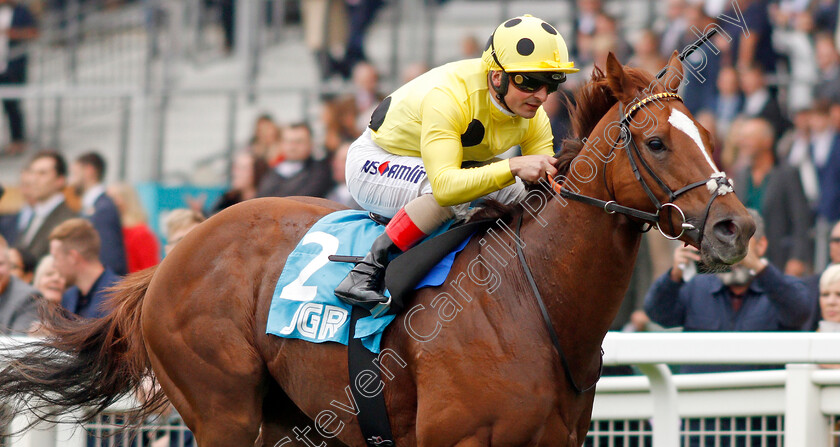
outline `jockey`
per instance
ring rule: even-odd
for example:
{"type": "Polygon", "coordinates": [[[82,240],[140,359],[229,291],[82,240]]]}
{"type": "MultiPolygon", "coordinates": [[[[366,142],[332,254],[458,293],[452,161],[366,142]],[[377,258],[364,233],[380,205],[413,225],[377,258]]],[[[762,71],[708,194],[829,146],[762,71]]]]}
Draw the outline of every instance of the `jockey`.
{"type": "Polygon", "coordinates": [[[523,181],[532,182],[556,174],[552,134],[548,118],[541,106],[566,78],[566,73],[578,72],[570,60],[564,39],[553,26],[533,16],[525,15],[507,20],[494,31],[481,58],[458,61],[433,69],[409,82],[382,101],[372,114],[369,128],[350,146],[346,164],[346,179],[349,191],[358,204],[368,211],[392,218],[382,235],[375,240],[369,253],[336,288],[335,294],[347,303],[372,305],[389,302],[384,295],[384,270],[391,254],[406,250],[466,208],[471,201],[484,197],[508,204],[522,200],[526,194],[523,181]],[[519,144],[523,155],[507,159],[493,158],[519,144]]]}

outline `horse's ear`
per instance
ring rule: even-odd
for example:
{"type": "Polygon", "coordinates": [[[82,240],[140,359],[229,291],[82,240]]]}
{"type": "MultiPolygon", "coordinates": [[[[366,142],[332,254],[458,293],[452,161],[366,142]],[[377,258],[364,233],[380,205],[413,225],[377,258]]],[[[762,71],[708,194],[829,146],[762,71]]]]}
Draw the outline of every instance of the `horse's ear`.
{"type": "Polygon", "coordinates": [[[684,73],[683,65],[679,57],[679,53],[675,50],[672,54],[665,69],[662,77],[659,82],[667,92],[676,93],[683,79],[684,73]]]}
{"type": "Polygon", "coordinates": [[[606,62],[606,75],[609,86],[616,98],[623,103],[630,103],[635,97],[636,89],[625,72],[623,67],[612,52],[609,52],[606,62]]]}

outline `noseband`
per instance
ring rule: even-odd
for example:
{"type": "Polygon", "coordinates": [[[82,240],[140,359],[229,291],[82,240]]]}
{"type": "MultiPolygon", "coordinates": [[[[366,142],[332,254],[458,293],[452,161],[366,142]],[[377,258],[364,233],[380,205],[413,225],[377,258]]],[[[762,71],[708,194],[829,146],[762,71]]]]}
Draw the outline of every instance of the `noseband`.
{"type": "MultiPolygon", "coordinates": [[[[647,231],[654,226],[665,238],[673,240],[678,239],[687,232],[699,245],[702,241],[704,229],[712,203],[717,197],[733,192],[732,182],[723,171],[716,171],[708,178],[694,182],[675,191],[671,190],[665,183],[650,167],[641,154],[630,131],[630,122],[635,112],[653,101],[674,99],[683,101],[677,93],[665,92],[648,96],[634,104],[620,120],[620,136],[609,150],[611,155],[622,140],[629,139],[629,144],[624,144],[625,151],[635,178],[640,183],[649,199],[656,209],[655,213],[618,205],[615,199],[605,201],[573,192],[559,184],[549,176],[548,181],[554,191],[562,197],[599,207],[609,214],[620,213],[644,221],[649,225],[641,231],[647,231]],[[704,212],[699,228],[688,222],[683,211],[673,202],[682,194],[705,184],[711,195],[704,212]],[[661,228],[659,223],[661,210],[669,206],[678,212],[682,220],[680,233],[675,236],[669,235],[661,228]],[[667,197],[664,203],[657,198],[640,171],[639,163],[667,197]]],[[[602,175],[606,185],[606,166],[602,175]]]]}

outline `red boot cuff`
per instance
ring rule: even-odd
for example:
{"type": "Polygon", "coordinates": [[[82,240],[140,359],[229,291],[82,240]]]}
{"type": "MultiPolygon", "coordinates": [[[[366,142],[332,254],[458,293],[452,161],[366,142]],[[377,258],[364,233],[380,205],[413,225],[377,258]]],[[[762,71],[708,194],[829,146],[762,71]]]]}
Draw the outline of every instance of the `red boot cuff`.
{"type": "Polygon", "coordinates": [[[402,208],[391,220],[386,227],[385,231],[393,242],[400,250],[405,251],[409,249],[426,236],[412,221],[402,208]]]}

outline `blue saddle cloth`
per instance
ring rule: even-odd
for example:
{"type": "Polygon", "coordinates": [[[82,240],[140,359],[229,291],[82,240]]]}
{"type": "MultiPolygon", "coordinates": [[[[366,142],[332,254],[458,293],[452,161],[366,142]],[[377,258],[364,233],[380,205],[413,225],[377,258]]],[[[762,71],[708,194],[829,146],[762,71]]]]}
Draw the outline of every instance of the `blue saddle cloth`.
{"type": "MultiPolygon", "coordinates": [[[[318,343],[329,342],[348,343],[351,306],[338,299],[334,294],[334,289],[353,267],[352,263],[328,261],[329,255],[366,256],[375,238],[383,233],[385,227],[370,219],[367,212],[348,210],[331,213],[313,225],[289,256],[275,288],[268,317],[266,333],[286,338],[296,338],[318,343]]],[[[382,333],[394,319],[396,315],[387,315],[379,318],[367,317],[359,319],[355,328],[355,337],[361,339],[364,346],[372,352],[379,354],[382,333]]],[[[456,254],[466,246],[468,238],[426,275],[416,288],[441,285],[448,275],[456,254]]],[[[449,228],[445,226],[430,238],[449,228]]]]}

